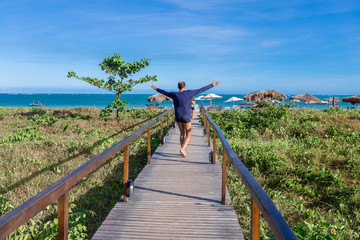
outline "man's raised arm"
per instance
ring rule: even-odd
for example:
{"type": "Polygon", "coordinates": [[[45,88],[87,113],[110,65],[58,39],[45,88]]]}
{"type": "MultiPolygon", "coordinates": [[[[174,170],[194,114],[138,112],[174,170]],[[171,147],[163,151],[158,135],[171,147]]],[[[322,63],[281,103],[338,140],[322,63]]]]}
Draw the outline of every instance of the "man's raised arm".
{"type": "Polygon", "coordinates": [[[194,90],[192,90],[192,95],[194,96],[201,93],[206,91],[213,87],[217,86],[219,83],[219,81],[215,82],[216,81],[212,81],[214,82],[202,88],[194,90]]]}

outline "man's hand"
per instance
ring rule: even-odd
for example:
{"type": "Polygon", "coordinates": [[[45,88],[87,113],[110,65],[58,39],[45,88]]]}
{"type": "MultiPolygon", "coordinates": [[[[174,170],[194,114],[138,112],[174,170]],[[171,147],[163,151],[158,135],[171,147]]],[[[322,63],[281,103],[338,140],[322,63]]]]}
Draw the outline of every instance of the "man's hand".
{"type": "Polygon", "coordinates": [[[152,85],[151,88],[155,90],[159,87],[152,85]]]}
{"type": "Polygon", "coordinates": [[[214,87],[218,85],[219,83],[219,81],[215,82],[214,80],[213,83],[212,83],[214,87]]]}

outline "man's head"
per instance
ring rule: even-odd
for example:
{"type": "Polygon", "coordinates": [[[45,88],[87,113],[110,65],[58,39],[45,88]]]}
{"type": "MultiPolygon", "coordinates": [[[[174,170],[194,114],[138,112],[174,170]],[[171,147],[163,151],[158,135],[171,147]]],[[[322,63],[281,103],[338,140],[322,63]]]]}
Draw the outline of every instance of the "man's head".
{"type": "Polygon", "coordinates": [[[184,88],[185,88],[186,85],[185,82],[181,81],[179,82],[178,83],[178,89],[180,90],[184,88]]]}

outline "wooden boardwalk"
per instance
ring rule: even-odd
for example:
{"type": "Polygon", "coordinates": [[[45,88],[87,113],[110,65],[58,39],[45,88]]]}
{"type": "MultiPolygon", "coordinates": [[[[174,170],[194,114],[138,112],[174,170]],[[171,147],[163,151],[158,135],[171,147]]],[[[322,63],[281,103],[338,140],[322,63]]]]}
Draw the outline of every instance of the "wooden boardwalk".
{"type": "MultiPolygon", "coordinates": [[[[243,239],[243,235],[237,220],[233,205],[221,205],[221,168],[217,160],[216,164],[209,163],[209,152],[213,149],[207,146],[207,140],[203,134],[203,128],[199,123],[199,118],[194,118],[192,128],[192,138],[187,149],[188,156],[184,159],[179,152],[179,129],[171,130],[170,135],[166,137],[164,145],[159,147],[151,158],[151,164],[146,166],[138,176],[134,183],[135,187],[134,195],[128,198],[128,202],[118,202],[97,231],[92,239],[243,239]]],[[[229,202],[229,195],[226,190],[226,197],[229,202]]]]}

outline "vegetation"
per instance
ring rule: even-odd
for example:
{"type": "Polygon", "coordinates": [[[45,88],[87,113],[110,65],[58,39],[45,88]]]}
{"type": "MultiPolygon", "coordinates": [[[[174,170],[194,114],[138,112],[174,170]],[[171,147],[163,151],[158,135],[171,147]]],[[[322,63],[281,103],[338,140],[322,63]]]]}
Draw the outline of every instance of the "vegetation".
{"type": "MultiPolygon", "coordinates": [[[[219,113],[210,113],[210,117],[214,120],[224,133],[235,153],[246,166],[271,198],[297,235],[299,239],[360,239],[360,194],[359,190],[360,182],[360,111],[337,109],[332,108],[324,110],[302,109],[290,109],[285,105],[276,106],[262,103],[259,107],[246,111],[226,111],[219,113]]],[[[250,196],[235,172],[230,165],[228,172],[228,188],[241,225],[246,235],[249,236],[250,215],[250,196]]],[[[261,225],[262,239],[273,238],[265,220],[261,225]]],[[[218,156],[222,157],[222,149],[218,149],[218,156]]]]}
{"type": "MultiPolygon", "coordinates": [[[[283,105],[277,106],[262,104],[257,108],[246,111],[227,111],[209,114],[223,131],[234,151],[269,195],[297,235],[299,239],[360,239],[360,195],[358,187],[360,183],[360,111],[337,109],[316,110],[308,109],[291,109],[283,105]]],[[[75,109],[56,109],[0,108],[0,192],[0,216],[5,214],[107,148],[130,134],[161,113],[134,109],[123,111],[119,122],[113,120],[112,116],[105,118],[98,118],[100,109],[79,107],[75,109]]],[[[122,194],[123,159],[121,152],[74,187],[70,193],[70,223],[69,234],[71,239],[90,239],[122,194]]],[[[57,204],[50,206],[11,235],[10,239],[55,239],[57,232],[57,204]]],[[[249,236],[250,217],[250,196],[230,165],[228,171],[228,188],[245,236],[249,236]]],[[[130,146],[130,178],[134,179],[146,163],[146,134],[130,146]]],[[[262,239],[272,239],[272,234],[264,220],[261,224],[262,239]]],[[[158,129],[153,128],[151,145],[153,152],[159,143],[158,129]]],[[[222,149],[218,148],[218,157],[222,157],[222,149]]]]}
{"type": "Polygon", "coordinates": [[[149,59],[143,59],[136,62],[130,63],[125,61],[121,58],[119,54],[114,54],[113,56],[105,58],[102,63],[98,64],[101,66],[101,70],[110,75],[106,81],[102,79],[93,78],[87,77],[78,77],[75,72],[68,72],[68,78],[74,77],[78,79],[89,83],[95,86],[112,92],[116,94],[116,99],[104,109],[100,112],[102,116],[108,116],[112,111],[112,109],[116,109],[116,118],[118,119],[119,115],[119,111],[123,110],[123,106],[127,106],[129,104],[124,100],[120,100],[121,94],[126,91],[131,92],[134,86],[138,84],[147,82],[152,81],[157,81],[156,76],[148,76],[142,77],[137,80],[133,80],[132,78],[128,79],[130,77],[146,67],[149,66],[149,59]]]}
{"type": "MultiPolygon", "coordinates": [[[[161,111],[139,110],[135,109],[124,110],[119,121],[114,121],[113,115],[108,118],[98,118],[100,109],[79,107],[74,109],[51,109],[9,108],[0,108],[1,123],[0,134],[0,217],[80,166],[93,157],[132,133],[162,113],[161,111]]],[[[123,162],[122,151],[96,171],[84,179],[70,191],[70,198],[69,239],[90,239],[112,208],[122,195],[123,162]]],[[[9,239],[55,239],[57,235],[57,204],[50,206],[11,235],[9,239]]],[[[146,133],[136,141],[130,145],[130,178],[134,180],[137,175],[146,164],[147,147],[146,133]]],[[[159,134],[159,126],[157,125],[151,131],[151,146],[153,152],[160,143],[159,134]]]]}

